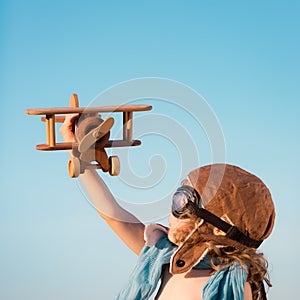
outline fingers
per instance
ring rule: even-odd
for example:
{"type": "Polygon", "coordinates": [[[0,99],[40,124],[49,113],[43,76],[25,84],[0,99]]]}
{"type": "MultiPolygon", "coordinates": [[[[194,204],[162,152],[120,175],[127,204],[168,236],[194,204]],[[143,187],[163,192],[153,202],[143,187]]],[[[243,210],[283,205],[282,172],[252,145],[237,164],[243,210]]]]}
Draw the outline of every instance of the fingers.
{"type": "Polygon", "coordinates": [[[65,142],[74,142],[75,138],[74,139],[73,126],[74,122],[79,118],[79,114],[66,114],[65,117],[65,119],[61,127],[60,128],[60,133],[62,136],[65,142]]]}
{"type": "Polygon", "coordinates": [[[66,126],[70,126],[71,124],[71,127],[78,118],[79,118],[79,114],[67,114],[66,113],[65,118],[63,125],[65,124],[66,126]]]}

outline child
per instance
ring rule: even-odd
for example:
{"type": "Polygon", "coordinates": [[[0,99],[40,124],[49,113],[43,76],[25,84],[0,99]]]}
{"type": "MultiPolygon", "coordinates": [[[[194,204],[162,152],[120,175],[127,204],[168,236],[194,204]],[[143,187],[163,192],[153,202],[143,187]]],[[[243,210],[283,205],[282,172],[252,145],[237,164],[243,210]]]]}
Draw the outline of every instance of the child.
{"type": "MultiPolygon", "coordinates": [[[[267,277],[267,262],[263,256],[256,251],[262,241],[270,235],[274,224],[275,214],[273,202],[268,189],[259,178],[235,166],[224,164],[215,164],[196,169],[191,172],[174,194],[171,206],[172,213],[169,219],[169,229],[157,224],[145,225],[129,212],[120,207],[105,184],[96,172],[92,170],[86,170],[80,178],[89,196],[97,209],[99,214],[132,251],[139,255],[137,264],[129,279],[129,284],[118,294],[117,299],[124,300],[148,299],[156,293],[156,299],[160,300],[225,299],[266,299],[263,281],[270,285],[267,277]]],[[[68,115],[60,131],[66,141],[73,141],[72,124],[75,118],[68,115]]]]}

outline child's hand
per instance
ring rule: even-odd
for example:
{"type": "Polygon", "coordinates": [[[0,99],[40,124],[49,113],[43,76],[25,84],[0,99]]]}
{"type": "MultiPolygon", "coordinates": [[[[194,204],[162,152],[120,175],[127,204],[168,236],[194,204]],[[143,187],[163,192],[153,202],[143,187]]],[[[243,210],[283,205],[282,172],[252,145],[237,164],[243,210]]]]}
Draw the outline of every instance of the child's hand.
{"type": "Polygon", "coordinates": [[[64,122],[60,128],[60,133],[62,136],[65,142],[74,142],[75,139],[73,129],[72,131],[74,122],[78,119],[79,115],[77,114],[66,114],[64,122]]]}

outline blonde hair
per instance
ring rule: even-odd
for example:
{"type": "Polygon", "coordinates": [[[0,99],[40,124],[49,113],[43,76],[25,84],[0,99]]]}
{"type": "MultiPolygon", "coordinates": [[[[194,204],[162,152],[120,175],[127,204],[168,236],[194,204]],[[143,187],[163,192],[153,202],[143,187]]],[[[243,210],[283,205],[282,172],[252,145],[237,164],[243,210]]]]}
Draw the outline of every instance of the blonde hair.
{"type": "MultiPolygon", "coordinates": [[[[268,272],[268,262],[262,253],[257,252],[257,250],[253,248],[247,248],[243,250],[240,250],[233,247],[222,247],[214,241],[206,242],[208,254],[211,258],[212,274],[221,269],[225,269],[235,262],[238,262],[243,267],[247,274],[247,280],[251,287],[253,300],[262,300],[266,299],[263,280],[270,287],[271,285],[268,272]]],[[[194,216],[190,215],[188,219],[185,219],[184,226],[179,227],[172,236],[172,242],[178,245],[182,243],[186,238],[189,232],[190,232],[196,228],[201,220],[194,216]]]]}

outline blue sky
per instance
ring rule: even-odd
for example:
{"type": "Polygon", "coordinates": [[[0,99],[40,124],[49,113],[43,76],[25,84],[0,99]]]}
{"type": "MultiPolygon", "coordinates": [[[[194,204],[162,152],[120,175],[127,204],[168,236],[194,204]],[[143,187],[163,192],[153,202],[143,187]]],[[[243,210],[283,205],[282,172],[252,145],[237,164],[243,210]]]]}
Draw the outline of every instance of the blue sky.
{"type": "MultiPolygon", "coordinates": [[[[299,297],[297,270],[300,266],[297,258],[299,243],[297,236],[299,203],[297,190],[300,162],[299,158],[300,34],[300,5],[298,1],[190,1],[186,3],[178,1],[84,1],[3,1],[0,5],[0,77],[2,145],[1,150],[2,179],[1,184],[0,233],[2,243],[0,249],[0,299],[112,299],[116,292],[126,281],[136,258],[104,224],[79,188],[77,181],[69,179],[66,171],[67,153],[61,152],[45,153],[34,150],[34,145],[44,141],[44,129],[38,117],[24,115],[25,108],[67,106],[71,92],[78,94],[81,105],[90,105],[95,97],[111,87],[133,79],[153,77],[166,79],[181,83],[202,95],[218,119],[226,144],[226,161],[240,166],[260,176],[270,188],[275,202],[277,217],[274,232],[261,248],[270,261],[270,274],[274,287],[269,291],[270,299],[295,299],[299,297]]],[[[145,136],[141,147],[130,151],[130,163],[137,176],[147,176],[151,170],[149,158],[159,152],[166,166],[164,179],[156,185],[156,190],[143,189],[143,202],[151,202],[161,192],[167,195],[179,179],[174,174],[186,167],[180,155],[189,156],[181,143],[177,153],[173,141],[157,129],[145,136]]],[[[198,148],[200,164],[211,162],[209,143],[195,121],[172,103],[150,98],[139,100],[153,105],[153,111],[148,115],[179,123],[181,130],[184,126],[198,148]]],[[[123,193],[123,183],[120,179],[102,175],[116,195],[123,193]]],[[[141,114],[140,128],[148,131],[152,123],[141,114]]],[[[125,194],[130,198],[141,193],[140,186],[138,191],[129,188],[125,194]]],[[[152,161],[153,172],[162,161],[152,161]]],[[[168,123],[162,123],[162,132],[168,132],[168,123]]],[[[125,154],[118,149],[123,166],[125,154]]],[[[191,156],[186,164],[194,164],[191,156]]],[[[190,105],[189,98],[183,105],[190,105]]]]}

